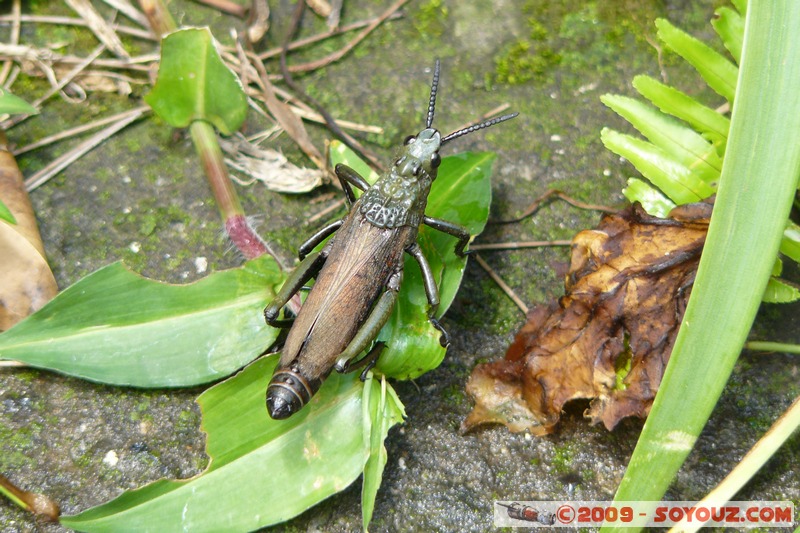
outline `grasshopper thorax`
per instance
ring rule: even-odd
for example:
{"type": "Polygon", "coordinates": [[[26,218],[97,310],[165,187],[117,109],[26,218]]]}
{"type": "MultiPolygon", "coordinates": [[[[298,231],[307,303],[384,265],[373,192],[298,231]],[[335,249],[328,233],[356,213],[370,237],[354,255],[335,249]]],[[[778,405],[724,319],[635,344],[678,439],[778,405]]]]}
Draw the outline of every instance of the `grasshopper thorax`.
{"type": "Polygon", "coordinates": [[[385,228],[395,228],[403,226],[419,226],[422,219],[431,185],[437,174],[437,170],[440,163],[439,149],[441,145],[441,134],[433,128],[426,128],[416,135],[408,137],[402,152],[389,170],[361,197],[359,209],[362,215],[375,226],[385,228]]]}

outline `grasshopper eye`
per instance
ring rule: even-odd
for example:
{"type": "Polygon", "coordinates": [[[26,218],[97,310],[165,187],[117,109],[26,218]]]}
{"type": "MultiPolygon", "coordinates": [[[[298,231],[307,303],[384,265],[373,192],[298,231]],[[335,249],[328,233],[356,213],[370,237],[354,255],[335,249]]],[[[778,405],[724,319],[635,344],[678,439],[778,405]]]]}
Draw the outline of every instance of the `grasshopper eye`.
{"type": "Polygon", "coordinates": [[[430,163],[431,167],[435,169],[439,167],[441,163],[441,158],[438,152],[434,152],[431,157],[431,159],[430,163]]]}
{"type": "Polygon", "coordinates": [[[410,135],[404,139],[404,145],[408,145],[414,142],[416,138],[414,135],[410,135]]]}

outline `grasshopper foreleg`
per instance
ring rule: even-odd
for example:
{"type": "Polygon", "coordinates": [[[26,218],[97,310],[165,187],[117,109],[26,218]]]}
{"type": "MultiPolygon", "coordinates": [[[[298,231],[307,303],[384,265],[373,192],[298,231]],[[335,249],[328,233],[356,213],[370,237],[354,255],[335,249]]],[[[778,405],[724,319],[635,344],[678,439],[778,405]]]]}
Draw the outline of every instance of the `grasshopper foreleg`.
{"type": "Polygon", "coordinates": [[[343,223],[343,219],[340,219],[329,224],[318,231],[298,247],[298,255],[301,261],[312,252],[311,251],[325,239],[339,229],[343,223]]]}
{"type": "Polygon", "coordinates": [[[340,182],[345,193],[348,206],[348,210],[356,200],[354,192],[351,186],[353,186],[363,191],[369,188],[369,184],[355,170],[348,166],[343,164],[337,164],[334,170],[340,182]]]}
{"type": "MultiPolygon", "coordinates": [[[[334,366],[337,372],[344,373],[368,360],[371,356],[376,358],[380,351],[373,349],[363,358],[355,363],[351,363],[376,337],[391,315],[397,298],[402,278],[402,269],[392,275],[387,284],[386,289],[373,307],[368,316],[349,344],[339,356],[334,366]]],[[[376,347],[382,344],[378,343],[376,347]]]]}
{"type": "Polygon", "coordinates": [[[471,236],[468,230],[462,226],[445,220],[424,216],[423,219],[424,224],[437,230],[443,232],[459,239],[455,247],[455,254],[460,257],[463,257],[470,252],[464,250],[469,241],[471,236]]]}
{"type": "Polygon", "coordinates": [[[305,283],[318,274],[328,256],[322,252],[316,252],[307,256],[290,275],[276,295],[272,302],[265,308],[264,315],[267,323],[273,327],[287,327],[291,324],[292,320],[278,320],[277,318],[284,305],[303,287],[305,283]]]}
{"type": "Polygon", "coordinates": [[[440,340],[440,344],[445,347],[449,345],[450,341],[449,335],[439,322],[435,316],[440,302],[438,288],[429,264],[419,245],[416,242],[406,250],[417,262],[420,268],[422,275],[427,298],[429,303],[428,318],[432,325],[441,333],[440,340]]]}

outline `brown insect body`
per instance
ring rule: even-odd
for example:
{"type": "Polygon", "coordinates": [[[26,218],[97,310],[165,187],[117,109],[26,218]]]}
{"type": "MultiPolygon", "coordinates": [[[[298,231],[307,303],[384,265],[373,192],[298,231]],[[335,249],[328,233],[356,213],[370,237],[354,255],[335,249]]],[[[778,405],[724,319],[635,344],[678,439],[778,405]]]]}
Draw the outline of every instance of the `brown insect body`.
{"type": "Polygon", "coordinates": [[[285,418],[301,409],[312,397],[332,369],[342,372],[366,363],[373,364],[381,348],[380,344],[359,360],[359,355],[371,344],[391,314],[402,280],[404,252],[412,255],[420,266],[429,306],[428,319],[442,334],[440,341],[446,347],[449,338],[435,316],[439,303],[438,286],[429,265],[416,241],[420,225],[424,224],[458,238],[454,253],[462,257],[470,236],[466,229],[450,222],[429,217],[425,213],[428,195],[441,161],[438,150],[447,141],[509,119],[517,114],[495,118],[455,132],[443,138],[436,129],[431,128],[440,66],[437,60],[425,128],[416,135],[408,137],[402,152],[387,172],[371,187],[354,170],[339,164],[335,169],[352,210],[344,219],[328,225],[301,246],[301,262],[264,311],[267,323],[280,326],[279,311],[307,281],[316,276],[316,282],[292,324],[277,367],[267,389],[267,406],[270,416],[275,419],[285,418]],[[335,237],[318,252],[308,253],[335,231],[335,237]],[[351,185],[365,191],[357,202],[351,185]]]}
{"type": "Polygon", "coordinates": [[[286,340],[276,372],[289,369],[303,376],[310,384],[319,383],[328,375],[339,357],[352,340],[378,297],[393,276],[402,276],[404,249],[416,239],[417,228],[408,226],[388,229],[374,226],[354,208],[332,241],[326,264],[318,276],[313,289],[304,303],[286,340]]]}

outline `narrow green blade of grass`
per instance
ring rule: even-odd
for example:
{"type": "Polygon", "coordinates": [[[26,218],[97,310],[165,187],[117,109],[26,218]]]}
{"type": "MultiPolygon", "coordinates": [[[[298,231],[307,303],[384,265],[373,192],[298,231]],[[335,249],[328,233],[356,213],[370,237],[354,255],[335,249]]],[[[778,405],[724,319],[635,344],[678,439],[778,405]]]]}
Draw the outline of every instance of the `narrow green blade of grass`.
{"type": "Polygon", "coordinates": [[[250,362],[273,343],[279,331],[265,324],[262,311],[283,276],[273,258],[265,255],[236,269],[216,272],[192,284],[172,285],[147,279],[129,271],[120,262],[109,265],[76,282],[31,316],[0,335],[0,359],[8,359],[102,383],[143,387],[168,387],[196,385],[224,377],[250,362]]]}
{"type": "Polygon", "coordinates": [[[686,122],[709,139],[715,146],[719,155],[724,155],[731,120],[716,111],[700,103],[691,97],[676,89],[668,86],[646,75],[639,75],[634,78],[633,85],[641,95],[649,100],[662,111],[686,122]]]}
{"type": "Polygon", "coordinates": [[[733,102],[736,89],[738,69],[733,63],[704,43],[677,28],[665,19],[657,19],[656,23],[659,38],[694,67],[710,87],[729,102],[733,102]]]}
{"type": "MultiPolygon", "coordinates": [[[[385,440],[391,427],[401,422],[405,416],[404,407],[384,376],[380,381],[380,393],[373,387],[367,399],[365,394],[364,408],[364,416],[370,418],[371,433],[368,437],[370,444],[370,454],[364,469],[362,491],[362,512],[363,530],[367,531],[373,513],[376,496],[381,483],[383,471],[388,459],[387,451],[384,445],[385,440]]],[[[370,377],[365,385],[365,393],[371,384],[370,377]]]]}
{"type": "Polygon", "coordinates": [[[600,97],[603,103],[628,121],[652,143],[682,165],[693,170],[696,175],[715,188],[721,170],[722,162],[713,145],[696,132],[669,116],[638,100],[623,96],[607,94],[600,97]]]}
{"type": "Polygon", "coordinates": [[[676,161],[661,149],[650,143],[626,134],[620,133],[605,127],[601,132],[601,140],[606,147],[613,152],[627,159],[652,183],[674,202],[678,204],[697,202],[713,194],[714,189],[698,177],[687,167],[676,161]]]}
{"type": "MultiPolygon", "coordinates": [[[[772,2],[752,2],[748,11],[738,93],[733,108],[730,137],[717,197],[706,243],[691,296],[671,358],[652,408],[615,499],[619,501],[639,500],[656,502],[661,499],[692,448],[718,400],[748,334],[766,287],[786,224],[800,173],[800,143],[786,141],[800,138],[800,31],[800,4],[794,0],[776,0],[772,2]]],[[[602,531],[613,531],[607,525],[602,531]]]]}

